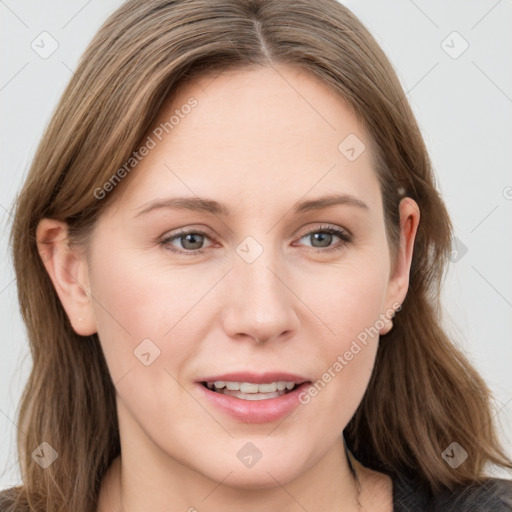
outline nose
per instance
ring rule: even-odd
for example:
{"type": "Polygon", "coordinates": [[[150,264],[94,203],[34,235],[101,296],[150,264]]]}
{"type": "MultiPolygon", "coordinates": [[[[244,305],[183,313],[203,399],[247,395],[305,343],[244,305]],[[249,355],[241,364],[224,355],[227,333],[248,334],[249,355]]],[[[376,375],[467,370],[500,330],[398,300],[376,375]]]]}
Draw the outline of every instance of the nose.
{"type": "Polygon", "coordinates": [[[254,261],[250,263],[237,255],[234,258],[234,268],[227,276],[229,280],[226,284],[227,293],[222,315],[224,330],[232,339],[251,339],[257,342],[269,342],[273,340],[285,340],[298,330],[298,318],[296,314],[296,307],[298,300],[292,291],[290,274],[281,262],[268,250],[264,250],[262,254],[254,261]]]}

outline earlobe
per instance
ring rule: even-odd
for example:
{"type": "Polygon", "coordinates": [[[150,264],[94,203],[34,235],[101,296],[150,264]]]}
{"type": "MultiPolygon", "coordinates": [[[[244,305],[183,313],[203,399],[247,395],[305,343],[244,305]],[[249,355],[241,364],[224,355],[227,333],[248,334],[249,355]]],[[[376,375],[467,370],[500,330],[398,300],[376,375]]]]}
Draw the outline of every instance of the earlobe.
{"type": "Polygon", "coordinates": [[[73,328],[76,333],[83,336],[87,336],[96,333],[96,325],[92,305],[92,298],[90,293],[88,268],[85,255],[70,247],[68,236],[68,228],[66,223],[57,220],[44,218],[39,222],[36,232],[37,245],[40,256],[73,328]]]}
{"type": "MultiPolygon", "coordinates": [[[[399,208],[400,214],[400,245],[397,250],[396,261],[393,271],[388,284],[388,291],[386,300],[386,304],[390,309],[392,304],[402,304],[406,296],[409,286],[409,279],[415,239],[420,219],[420,211],[416,202],[411,197],[405,197],[400,202],[399,208]]],[[[388,321],[386,327],[379,333],[383,335],[390,331],[392,327],[392,321],[388,321]]]]}

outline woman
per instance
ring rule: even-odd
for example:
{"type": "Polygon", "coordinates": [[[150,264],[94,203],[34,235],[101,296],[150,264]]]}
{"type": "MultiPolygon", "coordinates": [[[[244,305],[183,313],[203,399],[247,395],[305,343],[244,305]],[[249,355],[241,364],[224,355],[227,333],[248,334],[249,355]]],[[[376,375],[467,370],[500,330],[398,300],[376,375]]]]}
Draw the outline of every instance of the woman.
{"type": "Polygon", "coordinates": [[[438,318],[440,285],[451,248],[451,222],[437,190],[423,140],[392,67],[372,37],[350,11],[333,0],[290,2],[237,0],[172,2],[128,1],[106,21],[86,51],[46,131],[17,204],[12,239],[20,301],[35,363],[21,405],[19,449],[24,485],[3,492],[2,510],[90,511],[189,510],[211,511],[324,510],[512,510],[510,480],[488,478],[486,464],[512,469],[496,435],[488,387],[443,331],[438,318]]]}

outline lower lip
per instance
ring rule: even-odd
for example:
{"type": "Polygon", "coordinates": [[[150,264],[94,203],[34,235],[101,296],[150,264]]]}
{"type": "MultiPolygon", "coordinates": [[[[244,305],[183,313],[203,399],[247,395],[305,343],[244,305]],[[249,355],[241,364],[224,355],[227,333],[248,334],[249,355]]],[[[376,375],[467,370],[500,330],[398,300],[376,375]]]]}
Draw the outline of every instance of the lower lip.
{"type": "Polygon", "coordinates": [[[302,391],[311,386],[311,383],[305,382],[292,391],[278,397],[259,400],[246,400],[215,392],[211,390],[199,383],[197,384],[204,395],[214,406],[236,419],[245,423],[267,423],[279,420],[292,412],[300,403],[298,397],[302,391]]]}

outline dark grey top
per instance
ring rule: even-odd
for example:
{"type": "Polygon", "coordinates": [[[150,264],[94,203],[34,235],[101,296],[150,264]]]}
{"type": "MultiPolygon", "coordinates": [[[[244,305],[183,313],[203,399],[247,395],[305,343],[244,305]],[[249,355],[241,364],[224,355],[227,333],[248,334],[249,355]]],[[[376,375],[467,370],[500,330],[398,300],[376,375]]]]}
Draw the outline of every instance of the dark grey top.
{"type": "Polygon", "coordinates": [[[474,484],[461,486],[453,491],[445,491],[434,498],[426,489],[419,485],[412,479],[404,475],[393,478],[393,502],[394,512],[512,512],[512,480],[490,478],[483,484],[474,484]]]}

